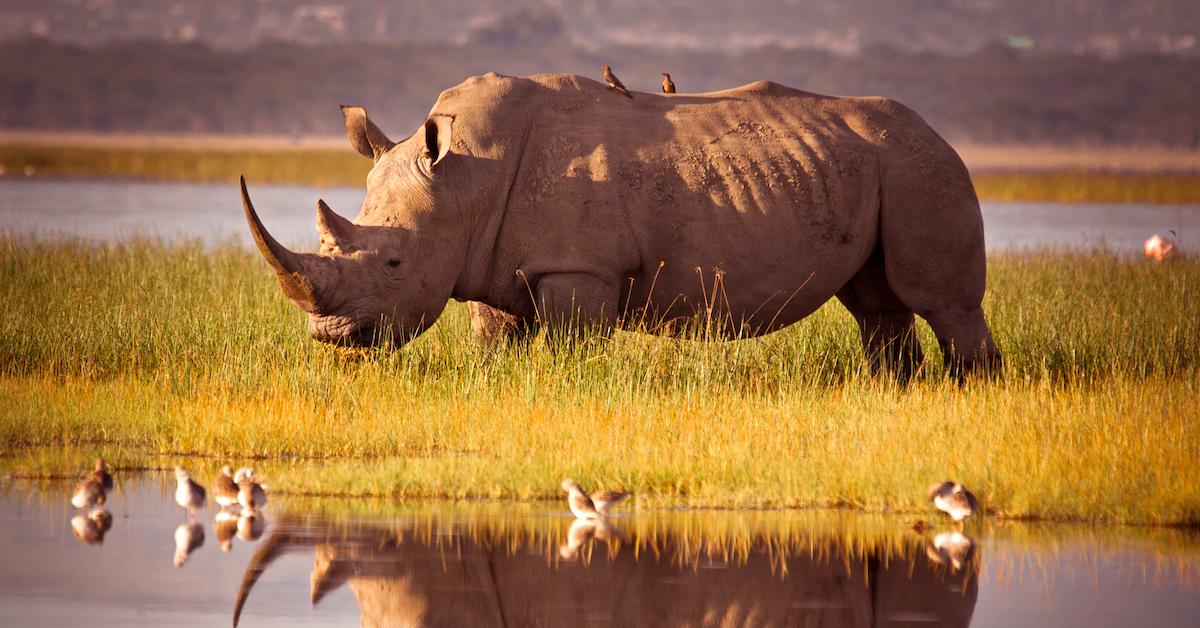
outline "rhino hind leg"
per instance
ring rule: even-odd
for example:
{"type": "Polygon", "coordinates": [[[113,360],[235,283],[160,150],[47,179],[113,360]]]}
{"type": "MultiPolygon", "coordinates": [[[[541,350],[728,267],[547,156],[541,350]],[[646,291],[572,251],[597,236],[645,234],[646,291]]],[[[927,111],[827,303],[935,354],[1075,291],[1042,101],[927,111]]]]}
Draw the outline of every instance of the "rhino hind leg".
{"type": "Polygon", "coordinates": [[[1002,365],[1001,354],[995,344],[985,320],[981,307],[973,308],[949,308],[931,312],[925,317],[937,337],[948,373],[961,382],[967,375],[976,374],[990,376],[998,374],[1002,365]]]}
{"type": "Polygon", "coordinates": [[[924,356],[914,330],[915,314],[897,297],[888,284],[879,248],[847,284],[836,295],[839,300],[853,315],[860,329],[863,349],[873,374],[891,372],[903,385],[922,367],[924,356]]]}
{"type": "Polygon", "coordinates": [[[899,164],[893,164],[881,187],[881,220],[880,239],[888,285],[901,302],[929,323],[938,341],[948,373],[960,382],[971,373],[996,374],[1001,366],[1001,355],[993,340],[981,307],[986,285],[986,260],[983,222],[976,196],[966,169],[951,148],[939,140],[921,155],[902,154],[905,159],[899,164]]]}

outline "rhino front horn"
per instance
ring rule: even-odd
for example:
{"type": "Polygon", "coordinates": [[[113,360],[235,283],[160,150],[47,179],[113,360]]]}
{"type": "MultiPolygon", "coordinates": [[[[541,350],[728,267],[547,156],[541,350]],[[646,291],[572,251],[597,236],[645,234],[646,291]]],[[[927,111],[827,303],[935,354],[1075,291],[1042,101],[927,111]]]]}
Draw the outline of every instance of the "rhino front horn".
{"type": "Polygon", "coordinates": [[[258,216],[249,197],[244,176],[240,180],[242,204],[247,221],[258,248],[266,260],[276,272],[280,285],[286,295],[307,311],[312,312],[318,309],[319,292],[317,286],[329,273],[329,260],[310,254],[301,254],[290,251],[271,236],[266,230],[258,216]]]}
{"type": "Polygon", "coordinates": [[[243,175],[240,179],[241,196],[244,212],[252,234],[259,250],[273,268],[279,273],[295,273],[302,271],[302,264],[297,255],[276,241],[266,230],[258,216],[249,197],[245,180],[243,175]]]}

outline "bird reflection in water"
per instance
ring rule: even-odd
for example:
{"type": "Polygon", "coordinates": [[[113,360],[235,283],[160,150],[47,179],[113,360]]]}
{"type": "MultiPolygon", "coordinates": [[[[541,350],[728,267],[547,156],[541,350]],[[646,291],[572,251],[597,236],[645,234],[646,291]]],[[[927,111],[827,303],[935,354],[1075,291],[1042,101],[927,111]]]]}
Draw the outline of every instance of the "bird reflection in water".
{"type": "Polygon", "coordinates": [[[963,558],[953,535],[929,541],[935,552],[926,552],[926,539],[910,535],[867,543],[830,532],[807,537],[777,536],[765,531],[746,537],[709,539],[688,528],[621,520],[622,532],[602,519],[573,522],[569,528],[553,525],[425,520],[373,524],[332,522],[318,518],[283,514],[275,522],[247,566],[234,607],[235,626],[248,605],[254,585],[270,565],[286,554],[310,552],[314,559],[309,594],[314,606],[341,587],[348,587],[358,605],[363,625],[471,626],[604,624],[617,625],[705,625],[720,617],[722,625],[876,625],[919,620],[925,626],[964,627],[970,624],[978,594],[979,550],[973,546],[963,558]],[[720,558],[725,569],[696,569],[705,559],[720,558]],[[607,542],[609,552],[595,552],[597,542],[607,542]]]}
{"type": "Polygon", "coordinates": [[[174,537],[175,541],[175,551],[172,563],[177,567],[182,567],[190,555],[196,550],[203,545],[205,536],[203,528],[200,524],[192,522],[182,524],[175,529],[174,537]]]}
{"type": "Polygon", "coordinates": [[[109,512],[102,508],[95,508],[85,515],[77,514],[70,520],[73,535],[81,542],[88,545],[102,545],[106,533],[112,527],[113,517],[109,512]]]}
{"type": "Polygon", "coordinates": [[[266,517],[260,512],[250,513],[244,512],[238,516],[236,524],[238,538],[244,541],[256,541],[263,535],[266,524],[266,517]]]}
{"type": "Polygon", "coordinates": [[[569,528],[566,541],[559,546],[558,555],[564,560],[570,561],[579,558],[581,549],[587,549],[584,556],[585,562],[590,559],[591,551],[591,541],[596,540],[606,543],[610,551],[615,550],[614,544],[622,538],[620,532],[613,523],[606,518],[597,519],[576,519],[569,528]]]}
{"type": "Polygon", "coordinates": [[[243,541],[252,542],[261,538],[265,530],[267,523],[265,515],[260,512],[249,514],[219,510],[215,516],[213,524],[215,536],[222,551],[231,552],[235,536],[243,541]]]}
{"type": "Polygon", "coordinates": [[[219,510],[215,516],[213,525],[214,531],[218,544],[222,551],[227,552],[232,551],[233,539],[238,531],[238,515],[224,510],[219,510]]]}
{"type": "Polygon", "coordinates": [[[932,540],[928,540],[926,544],[926,554],[930,560],[940,565],[949,567],[956,571],[962,570],[970,561],[974,553],[975,544],[972,538],[957,530],[938,533],[932,540]]]}

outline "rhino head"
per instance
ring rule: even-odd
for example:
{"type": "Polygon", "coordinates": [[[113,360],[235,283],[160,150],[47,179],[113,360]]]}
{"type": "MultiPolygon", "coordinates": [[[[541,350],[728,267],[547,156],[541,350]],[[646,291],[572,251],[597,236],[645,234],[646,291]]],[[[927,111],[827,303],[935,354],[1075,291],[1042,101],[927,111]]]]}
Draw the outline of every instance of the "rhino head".
{"type": "Polygon", "coordinates": [[[444,308],[463,266],[463,238],[442,212],[435,211],[443,194],[439,192],[445,158],[449,152],[452,118],[432,116],[414,135],[398,144],[390,141],[367,117],[363,108],[342,106],[348,137],[358,151],[376,161],[367,181],[367,195],[357,224],[337,214],[320,199],[317,204],[317,227],[321,241],[318,254],[289,251],[269,234],[256,213],[242,177],[241,185],[243,209],[259,251],[274,270],[283,292],[294,304],[308,314],[308,332],[317,340],[341,345],[366,346],[389,340],[400,346],[432,325],[444,308]]]}

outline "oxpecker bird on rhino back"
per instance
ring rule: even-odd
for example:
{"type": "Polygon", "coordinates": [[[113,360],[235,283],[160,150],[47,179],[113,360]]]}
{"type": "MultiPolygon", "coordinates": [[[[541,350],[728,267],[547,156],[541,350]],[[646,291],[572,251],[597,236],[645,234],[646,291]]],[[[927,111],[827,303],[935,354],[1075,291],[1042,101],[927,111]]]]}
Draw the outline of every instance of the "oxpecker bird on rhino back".
{"type": "Polygon", "coordinates": [[[243,183],[243,203],[252,233],[288,297],[308,314],[310,334],[321,341],[359,346],[386,340],[401,344],[433,324],[450,298],[472,302],[473,329],[485,336],[546,326],[551,330],[590,328],[605,334],[623,325],[656,332],[679,328],[669,322],[705,313],[718,333],[730,338],[765,334],[793,324],[836,296],[856,318],[872,369],[891,368],[906,376],[921,364],[923,354],[913,331],[914,313],[929,321],[953,374],[999,365],[999,356],[981,310],[986,275],[983,224],[975,191],[959,156],[916,113],[889,99],[829,97],[762,82],[713,93],[613,99],[606,85],[583,77],[552,74],[515,78],[488,73],[442,92],[425,123],[409,137],[394,143],[357,107],[342,107],[348,137],[357,151],[374,160],[363,205],[353,222],[318,201],[319,252],[293,253],[272,239],[256,215],[243,183]]]}

